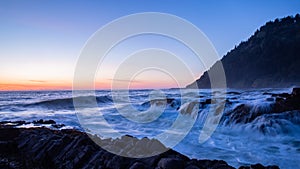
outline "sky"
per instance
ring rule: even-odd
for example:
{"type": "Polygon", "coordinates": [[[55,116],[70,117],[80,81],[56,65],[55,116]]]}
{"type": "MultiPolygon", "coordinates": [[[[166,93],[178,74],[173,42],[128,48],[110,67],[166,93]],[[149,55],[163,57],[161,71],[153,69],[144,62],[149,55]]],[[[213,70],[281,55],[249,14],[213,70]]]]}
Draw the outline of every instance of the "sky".
{"type": "MultiPolygon", "coordinates": [[[[92,1],[85,1],[69,0],[65,1],[51,0],[34,1],[0,0],[0,90],[43,90],[72,89],[72,84],[76,63],[83,47],[94,32],[110,22],[125,15],[144,12],[159,12],[172,14],[187,20],[199,28],[208,38],[214,46],[220,58],[242,41],[247,40],[257,29],[268,21],[283,17],[300,13],[300,0],[228,0],[224,1],[214,0],[195,1],[151,0],[142,1],[138,0],[116,1],[112,0],[92,1]]],[[[205,69],[201,64],[197,65],[187,58],[193,54],[175,41],[168,38],[148,35],[127,40],[123,45],[121,44],[107,56],[99,68],[95,80],[96,89],[109,89],[115,71],[123,58],[135,51],[145,48],[159,48],[170,50],[178,55],[189,64],[195,78],[199,77],[205,69]]],[[[174,81],[168,74],[153,70],[148,70],[136,75],[132,82],[132,88],[161,88],[176,87],[176,80],[186,84],[192,82],[180,77],[174,81]]]]}

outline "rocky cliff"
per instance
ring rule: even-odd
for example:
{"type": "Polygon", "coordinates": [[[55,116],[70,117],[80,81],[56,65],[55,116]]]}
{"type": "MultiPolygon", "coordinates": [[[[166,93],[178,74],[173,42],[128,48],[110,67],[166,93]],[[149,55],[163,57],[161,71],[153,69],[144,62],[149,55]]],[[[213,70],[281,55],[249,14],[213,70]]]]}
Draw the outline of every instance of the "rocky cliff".
{"type": "MultiPolygon", "coordinates": [[[[245,42],[242,42],[236,47],[225,55],[221,60],[226,75],[227,87],[232,88],[255,88],[278,87],[288,87],[295,86],[300,84],[300,15],[298,14],[294,17],[290,16],[272,21],[268,22],[258,30],[245,42]]],[[[208,72],[218,68],[215,64],[197,80],[186,87],[189,88],[197,88],[196,83],[199,88],[210,88],[210,84],[208,72]]]]}

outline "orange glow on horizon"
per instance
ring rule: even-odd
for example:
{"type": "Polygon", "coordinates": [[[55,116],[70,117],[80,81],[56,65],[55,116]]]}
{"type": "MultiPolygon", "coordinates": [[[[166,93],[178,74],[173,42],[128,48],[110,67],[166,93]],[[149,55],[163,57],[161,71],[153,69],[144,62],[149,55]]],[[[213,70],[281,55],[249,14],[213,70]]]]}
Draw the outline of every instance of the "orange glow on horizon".
{"type": "Polygon", "coordinates": [[[41,83],[37,82],[34,82],[30,83],[0,83],[0,91],[15,91],[22,90],[20,91],[27,90],[71,90],[72,88],[72,87],[71,83],[61,83],[55,82],[57,83],[51,82],[45,82],[41,83]]]}
{"type": "MultiPolygon", "coordinates": [[[[16,91],[37,90],[72,90],[73,86],[72,82],[41,82],[35,81],[37,82],[17,83],[11,83],[13,82],[7,83],[0,83],[0,91],[16,91]]],[[[152,83],[146,82],[141,82],[137,83],[130,83],[129,87],[121,87],[118,89],[151,89],[155,89],[170,88],[179,87],[175,84],[173,83],[159,82],[161,83],[153,82],[152,83]]],[[[95,89],[98,90],[104,89],[105,90],[112,90],[111,81],[105,80],[107,81],[95,82],[95,89]]],[[[89,89],[91,88],[85,87],[84,86],[80,89],[89,89]]]]}

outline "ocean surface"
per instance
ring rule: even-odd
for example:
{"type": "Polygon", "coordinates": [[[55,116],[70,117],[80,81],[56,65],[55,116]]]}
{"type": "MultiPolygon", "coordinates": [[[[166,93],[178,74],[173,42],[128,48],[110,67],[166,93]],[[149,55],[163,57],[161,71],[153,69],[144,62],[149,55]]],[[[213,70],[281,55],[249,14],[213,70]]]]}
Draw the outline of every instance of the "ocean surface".
{"type": "MultiPolygon", "coordinates": [[[[204,159],[221,159],[233,166],[237,167],[241,165],[259,163],[266,165],[277,165],[283,168],[291,169],[300,168],[300,111],[294,111],[275,113],[268,111],[275,101],[271,94],[291,93],[292,89],[227,90],[218,92],[225,109],[221,109],[220,119],[215,119],[216,129],[204,142],[199,141],[203,127],[207,121],[212,109],[218,107],[219,102],[214,100],[211,90],[173,89],[159,91],[151,90],[139,90],[123,91],[115,93],[103,90],[99,91],[78,92],[66,91],[0,91],[0,121],[15,121],[22,120],[30,122],[41,119],[48,120],[52,119],[59,124],[66,124],[60,129],[73,128],[95,134],[101,137],[107,137],[110,133],[117,132],[121,135],[128,134],[139,138],[146,137],[154,138],[163,133],[169,132],[168,136],[172,136],[172,132],[185,132],[183,138],[173,149],[191,158],[204,159]],[[85,113],[80,110],[88,110],[90,107],[80,108],[74,108],[73,98],[83,101],[96,101],[97,107],[90,113],[85,113]],[[179,129],[189,126],[188,130],[167,130],[173,127],[175,122],[179,129]],[[239,107],[242,105],[247,108],[246,115],[244,110],[239,107]]],[[[29,123],[18,127],[40,127],[41,125],[29,123]]],[[[51,124],[46,126],[51,128],[51,124]]],[[[167,143],[161,140],[165,145],[167,143]]]]}

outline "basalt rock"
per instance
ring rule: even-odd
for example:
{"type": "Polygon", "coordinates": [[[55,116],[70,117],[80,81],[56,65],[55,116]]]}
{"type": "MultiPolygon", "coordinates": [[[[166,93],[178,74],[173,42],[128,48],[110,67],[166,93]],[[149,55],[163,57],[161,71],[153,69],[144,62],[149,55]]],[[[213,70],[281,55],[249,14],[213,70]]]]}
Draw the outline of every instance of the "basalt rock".
{"type": "Polygon", "coordinates": [[[300,110],[300,88],[296,87],[298,88],[293,88],[293,90],[291,94],[286,95],[283,97],[277,97],[276,100],[274,108],[274,112],[281,112],[295,110],[300,110]]]}
{"type": "MultiPolygon", "coordinates": [[[[81,169],[96,168],[100,169],[104,168],[119,169],[148,169],[155,168],[166,169],[170,168],[175,169],[185,169],[234,169],[230,166],[225,162],[220,160],[201,160],[191,159],[171,149],[163,153],[151,157],[143,158],[132,158],[119,156],[111,153],[103,149],[93,142],[87,134],[74,130],[53,130],[46,128],[31,128],[27,129],[21,128],[14,128],[0,125],[0,168],[25,169],[51,169],[81,169]]],[[[157,143],[157,140],[149,139],[143,139],[144,148],[146,148],[154,142],[158,147],[163,145],[157,143]]],[[[133,137],[128,136],[120,138],[117,143],[126,142],[125,138],[131,138],[134,145],[142,141],[141,140],[133,137]]],[[[107,139],[108,145],[110,141],[112,146],[117,142],[111,139],[107,139]]],[[[264,169],[269,167],[259,166],[264,169]]],[[[99,142],[104,140],[98,138],[99,142]]]]}
{"type": "Polygon", "coordinates": [[[269,93],[268,95],[274,96],[266,99],[266,102],[270,102],[268,106],[261,105],[257,104],[241,104],[236,107],[235,108],[224,113],[224,117],[223,115],[222,120],[228,122],[225,124],[232,124],[237,123],[244,124],[249,123],[255,120],[261,116],[263,116],[269,114],[279,115],[285,113],[285,116],[288,117],[288,114],[293,114],[298,115],[297,111],[300,111],[300,88],[294,88],[290,95],[289,93],[275,94],[269,93]]]}

